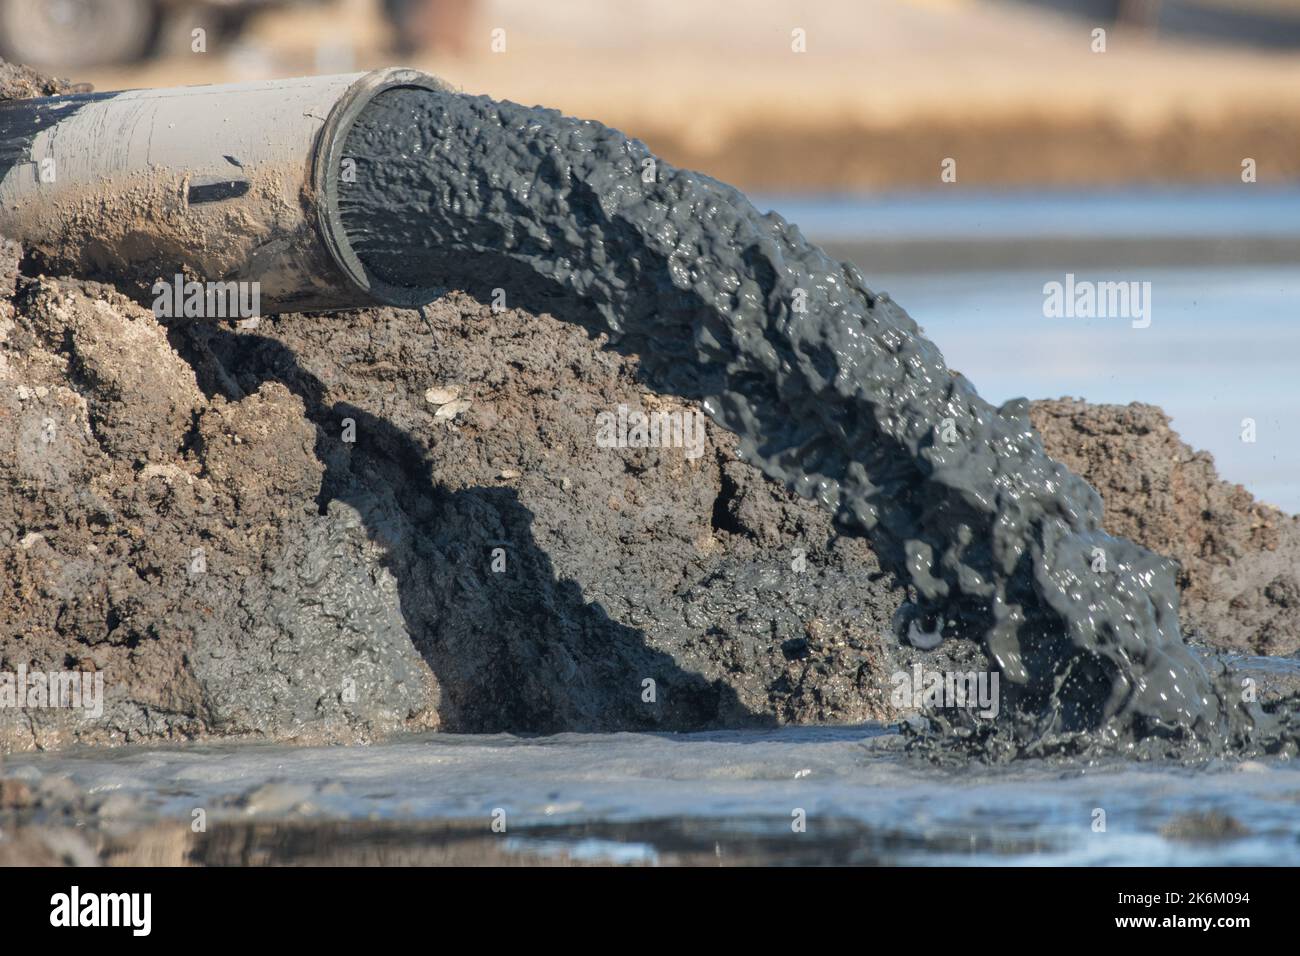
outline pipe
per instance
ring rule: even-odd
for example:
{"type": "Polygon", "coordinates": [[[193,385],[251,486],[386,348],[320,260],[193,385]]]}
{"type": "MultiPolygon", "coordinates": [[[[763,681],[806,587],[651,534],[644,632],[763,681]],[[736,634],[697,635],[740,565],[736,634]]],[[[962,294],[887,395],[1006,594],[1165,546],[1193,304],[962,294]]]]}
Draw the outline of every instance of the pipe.
{"type": "Polygon", "coordinates": [[[436,77],[410,69],[386,69],[368,73],[222,85],[59,96],[0,103],[0,235],[18,241],[49,270],[148,286],[182,272],[191,280],[258,283],[262,312],[326,311],[384,305],[415,307],[435,299],[438,289],[392,285],[373,275],[352,250],[338,211],[339,181],[349,175],[342,149],[349,130],[379,92],[396,88],[447,89],[436,77]]]}

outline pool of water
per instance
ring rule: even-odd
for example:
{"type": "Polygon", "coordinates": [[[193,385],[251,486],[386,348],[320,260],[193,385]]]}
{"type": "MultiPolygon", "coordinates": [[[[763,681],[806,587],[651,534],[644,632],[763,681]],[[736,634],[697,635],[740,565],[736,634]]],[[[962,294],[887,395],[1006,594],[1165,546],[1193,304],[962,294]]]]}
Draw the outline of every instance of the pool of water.
{"type": "Polygon", "coordinates": [[[753,195],[750,199],[759,210],[775,210],[814,240],[874,239],[893,242],[920,239],[977,242],[993,239],[1091,239],[1106,241],[1124,237],[1162,239],[1191,237],[1240,239],[1263,236],[1287,238],[1300,235],[1300,187],[1237,183],[1221,187],[1116,188],[1099,190],[980,190],[952,184],[924,191],[877,194],[832,194],[807,196],[753,195]]]}

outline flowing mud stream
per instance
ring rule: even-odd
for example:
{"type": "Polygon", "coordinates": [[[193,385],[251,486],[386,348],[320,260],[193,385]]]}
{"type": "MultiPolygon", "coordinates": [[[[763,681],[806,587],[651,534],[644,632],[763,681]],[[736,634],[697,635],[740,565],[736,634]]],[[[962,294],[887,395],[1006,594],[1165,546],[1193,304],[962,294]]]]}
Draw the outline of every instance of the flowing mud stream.
{"type": "Polygon", "coordinates": [[[913,586],[915,599],[900,625],[910,632],[979,639],[1003,678],[1003,716],[996,726],[934,724],[938,740],[958,740],[989,755],[1115,748],[1146,753],[1293,752],[1292,716],[1247,704],[1221,668],[1210,674],[1180,636],[1172,563],[1102,529],[1102,502],[1090,485],[1047,456],[1020,400],[995,409],[953,371],[901,307],[869,289],[856,269],[828,257],[776,214],[761,214],[734,188],[658,161],[643,145],[599,124],[481,97],[398,89],[382,94],[349,133],[345,153],[357,161],[357,181],[342,187],[340,206],[353,247],[373,275],[400,286],[427,286],[436,281],[537,310],[580,316],[622,351],[637,353],[656,388],[701,400],[708,415],[740,436],[739,455],[773,478],[832,511],[840,525],[866,533],[884,562],[913,586]]]}

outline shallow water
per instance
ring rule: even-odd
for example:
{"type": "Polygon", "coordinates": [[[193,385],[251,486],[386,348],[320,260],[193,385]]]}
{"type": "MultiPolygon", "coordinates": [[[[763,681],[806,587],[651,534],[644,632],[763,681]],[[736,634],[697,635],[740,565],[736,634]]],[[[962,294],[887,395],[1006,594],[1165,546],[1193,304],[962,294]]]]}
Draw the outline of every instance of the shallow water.
{"type": "Polygon", "coordinates": [[[883,727],[866,725],[687,734],[569,734],[529,739],[507,736],[421,735],[372,746],[299,748],[255,745],[131,748],[95,753],[12,757],[7,774],[31,780],[64,774],[96,796],[118,795],[115,820],[190,819],[195,807],[205,808],[210,823],[353,821],[362,828],[351,839],[365,839],[366,828],[457,820],[488,835],[494,810],[505,810],[504,850],[588,862],[658,863],[686,852],[706,856],[743,853],[746,862],[941,864],[1195,865],[1300,863],[1300,766],[1287,761],[1216,762],[1195,767],[1117,762],[1091,767],[1029,762],[1006,768],[971,766],[953,772],[897,753],[898,738],[883,727]],[[1239,825],[1227,839],[1168,832],[1194,814],[1225,813],[1239,825]],[[791,829],[796,809],[806,811],[806,833],[791,829]],[[1093,831],[1097,809],[1105,810],[1105,832],[1093,831]]]}

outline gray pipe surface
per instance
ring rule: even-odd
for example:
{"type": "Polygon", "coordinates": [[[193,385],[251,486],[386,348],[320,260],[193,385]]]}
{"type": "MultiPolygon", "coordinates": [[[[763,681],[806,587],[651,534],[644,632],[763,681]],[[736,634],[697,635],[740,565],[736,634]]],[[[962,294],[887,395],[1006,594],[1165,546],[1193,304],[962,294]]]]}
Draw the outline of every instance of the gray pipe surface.
{"type": "Polygon", "coordinates": [[[351,170],[342,149],[349,129],[378,93],[395,88],[446,89],[435,77],[405,68],[367,73],[224,85],[59,96],[0,103],[0,234],[18,241],[48,269],[146,286],[179,274],[202,281],[258,283],[262,312],[325,311],[385,304],[412,307],[433,300],[437,291],[416,286],[394,287],[373,276],[354,253],[338,217],[338,184],[351,170]]]}

